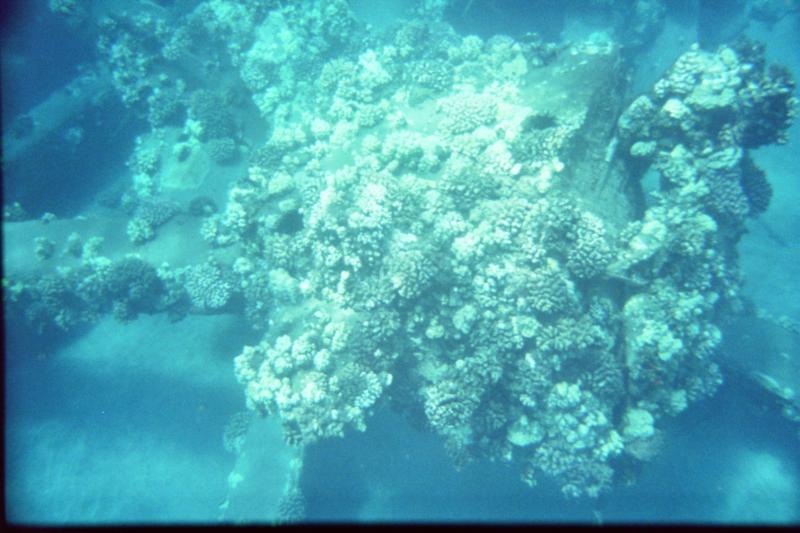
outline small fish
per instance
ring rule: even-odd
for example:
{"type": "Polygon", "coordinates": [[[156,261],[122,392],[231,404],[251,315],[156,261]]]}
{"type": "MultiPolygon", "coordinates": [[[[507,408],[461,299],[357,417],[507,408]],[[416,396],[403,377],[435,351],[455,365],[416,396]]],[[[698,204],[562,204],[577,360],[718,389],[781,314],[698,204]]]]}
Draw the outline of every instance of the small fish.
{"type": "Polygon", "coordinates": [[[800,243],[796,243],[790,244],[782,237],[769,225],[765,221],[761,219],[757,219],[758,223],[765,231],[768,237],[774,241],[782,247],[787,248],[796,248],[800,247],[800,243]]]}
{"type": "Polygon", "coordinates": [[[793,401],[795,394],[793,389],[789,387],[782,387],[776,379],[761,372],[755,371],[750,374],[762,387],[783,399],[787,401],[793,401]]]}

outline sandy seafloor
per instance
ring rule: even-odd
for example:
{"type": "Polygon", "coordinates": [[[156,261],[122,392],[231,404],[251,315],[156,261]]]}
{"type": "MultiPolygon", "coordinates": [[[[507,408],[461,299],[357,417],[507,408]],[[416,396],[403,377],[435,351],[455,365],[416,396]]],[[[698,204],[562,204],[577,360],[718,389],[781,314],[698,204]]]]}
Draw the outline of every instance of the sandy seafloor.
{"type": "MultiPolygon", "coordinates": [[[[164,315],[144,316],[122,327],[110,317],[59,344],[19,336],[13,329],[6,332],[5,505],[8,520],[26,523],[217,522],[227,489],[227,478],[237,458],[223,449],[221,435],[228,416],[243,407],[244,397],[233,373],[231,358],[252,335],[227,316],[190,316],[174,325],[164,315]]],[[[619,487],[599,500],[565,500],[555,487],[542,483],[534,489],[522,484],[513,470],[503,465],[477,462],[455,472],[436,436],[420,433],[391,412],[380,412],[370,420],[368,430],[307,448],[302,482],[309,520],[592,521],[784,522],[800,520],[800,449],[795,427],[748,399],[744,392],[727,384],[715,395],[665,423],[668,436],[664,452],[645,468],[635,485],[619,487]]],[[[775,192],[769,211],[750,225],[739,247],[747,291],[758,307],[773,315],[800,320],[800,190],[797,155],[800,151],[800,121],[794,123],[787,145],[756,150],[754,159],[766,170],[775,192]]],[[[767,56],[789,66],[796,75],[800,74],[800,57],[795,26],[786,20],[769,30],[754,22],[748,33],[767,42],[767,56]]],[[[674,57],[683,50],[677,43],[665,43],[659,53],[674,57]]]]}

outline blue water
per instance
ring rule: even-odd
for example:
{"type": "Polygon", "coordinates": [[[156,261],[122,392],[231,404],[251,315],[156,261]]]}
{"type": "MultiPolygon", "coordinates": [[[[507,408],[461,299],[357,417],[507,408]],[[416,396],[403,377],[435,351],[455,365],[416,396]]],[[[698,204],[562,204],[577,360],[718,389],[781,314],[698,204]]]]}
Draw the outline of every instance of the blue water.
{"type": "MultiPolygon", "coordinates": [[[[281,259],[264,233],[282,234],[288,242],[309,225],[310,212],[288,208],[283,221],[242,232],[246,248],[209,246],[201,235],[202,219],[185,206],[201,195],[223,213],[232,187],[250,187],[247,175],[276,126],[300,122],[311,146],[313,109],[301,117],[300,105],[277,112],[263,103],[267,88],[290,82],[261,65],[269,84],[255,89],[230,44],[245,52],[281,18],[349,4],[338,2],[267,2],[234,32],[223,26],[201,31],[194,13],[239,5],[229,0],[128,2],[89,1],[76,11],[68,1],[11,2],[5,7],[0,32],[2,51],[3,205],[7,212],[19,201],[26,214],[4,217],[5,438],[5,506],[7,520],[15,524],[264,523],[285,520],[365,522],[800,523],[800,249],[799,120],[788,129],[786,143],[752,149],[751,159],[766,172],[773,194],[767,212],[746,220],[746,231],[736,246],[746,311],[736,322],[715,316],[724,340],[715,353],[724,382],[712,396],[694,401],[677,416],[659,416],[656,425],[663,444],[651,460],[637,462],[622,454],[611,461],[615,480],[600,497],[565,497],[561,480],[539,474],[534,488],[520,481],[520,464],[480,456],[456,469],[440,435],[427,423],[422,389],[402,394],[398,376],[368,412],[364,432],[347,425],[343,437],[325,437],[299,448],[285,444],[277,412],[249,424],[249,438],[238,452],[226,448],[223,436],[233,415],[256,407],[235,373],[234,358],[246,347],[281,335],[300,336],[305,326],[294,306],[278,302],[282,294],[252,296],[238,285],[237,274],[252,281],[281,259]],[[135,253],[153,268],[174,268],[183,299],[180,304],[135,300],[134,277],[122,282],[124,297],[96,293],[95,309],[59,328],[53,307],[62,297],[66,312],[75,301],[62,295],[42,300],[42,280],[77,272],[74,285],[106,268],[63,251],[69,233],[104,236],[101,253],[116,261],[135,253]],[[30,146],[29,115],[40,129],[55,112],[38,115],[36,109],[87,69],[121,69],[98,41],[127,31],[139,40],[130,48],[148,57],[146,88],[136,102],[125,102],[124,92],[136,82],[110,83],[102,98],[81,100],[83,106],[30,146]],[[134,177],[137,139],[161,145],[161,170],[178,151],[163,146],[200,142],[210,151],[213,124],[235,143],[238,156],[211,162],[200,186],[170,183],[164,170],[161,189],[148,198],[134,177]],[[133,243],[129,222],[161,199],[182,206],[142,244],[133,243]],[[174,89],[177,79],[187,86],[177,113],[154,126],[147,97],[174,89]],[[160,55],[174,25],[218,39],[192,43],[176,60],[160,55]],[[211,288],[190,289],[192,270],[213,255],[230,277],[211,288]],[[207,128],[198,138],[191,130],[192,91],[207,89],[220,98],[199,119],[207,128]],[[288,486],[303,494],[302,519],[281,514],[288,486]],[[36,260],[34,238],[55,240],[55,250],[36,260]],[[259,260],[252,270],[234,262],[237,257],[259,260]],[[8,138],[25,147],[11,160],[8,138]],[[148,17],[168,21],[161,29],[142,21],[148,17]],[[766,335],[755,350],[747,340],[766,335]],[[108,31],[108,15],[119,25],[108,31]]],[[[626,71],[623,107],[648,90],[694,41],[710,52],[744,34],[765,44],[766,62],[784,64],[795,77],[800,76],[800,1],[629,0],[610,7],[602,2],[451,0],[418,19],[442,17],[426,30],[490,38],[503,34],[524,42],[534,31],[546,42],[564,45],[603,35],[620,46],[626,71]],[[659,22],[638,33],[627,17],[636,9],[662,9],[659,22]]],[[[312,103],[331,96],[313,85],[324,63],[340,58],[357,62],[368,49],[380,50],[393,27],[420,5],[434,6],[435,1],[349,1],[352,33],[308,24],[294,44],[283,34],[271,53],[295,69],[292,90],[277,94],[278,106],[310,91],[312,103]],[[375,33],[362,38],[363,21],[368,21],[375,33]]],[[[318,197],[326,175],[351,162],[351,154],[339,154],[317,169],[298,171],[297,176],[323,176],[321,183],[286,198],[318,197]]],[[[623,413],[639,399],[631,397],[608,411],[621,432],[623,413]]],[[[369,132],[382,136],[398,126],[383,115],[369,132]]],[[[290,270],[309,261],[293,249],[290,270]]],[[[425,89],[407,100],[443,97],[425,89]]],[[[408,351],[399,360],[411,366],[419,355],[408,351]]],[[[275,167],[292,164],[288,158],[269,161],[275,167]]],[[[422,123],[433,106],[412,118],[422,123]]],[[[506,391],[500,391],[497,402],[511,402],[506,391]]],[[[278,217],[270,206],[257,215],[278,217]]],[[[424,337],[425,327],[407,335],[424,337]]],[[[425,171],[410,167],[399,175],[425,171]]]]}

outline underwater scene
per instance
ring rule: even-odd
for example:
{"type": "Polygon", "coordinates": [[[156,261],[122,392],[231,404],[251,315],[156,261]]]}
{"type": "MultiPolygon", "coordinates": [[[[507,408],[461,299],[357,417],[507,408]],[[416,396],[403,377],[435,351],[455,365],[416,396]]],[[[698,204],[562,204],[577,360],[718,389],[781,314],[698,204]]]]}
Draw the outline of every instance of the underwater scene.
{"type": "Polygon", "coordinates": [[[20,0],[1,4],[5,519],[12,524],[289,524],[301,522],[465,522],[798,524],[800,517],[800,134],[797,82],[800,71],[800,0],[20,0]]]}

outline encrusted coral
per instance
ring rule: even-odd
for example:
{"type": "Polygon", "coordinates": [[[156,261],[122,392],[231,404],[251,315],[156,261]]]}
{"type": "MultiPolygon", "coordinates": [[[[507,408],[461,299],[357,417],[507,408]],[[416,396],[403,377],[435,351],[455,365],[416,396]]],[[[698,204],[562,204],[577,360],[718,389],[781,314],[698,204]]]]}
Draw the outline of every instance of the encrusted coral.
{"type": "Polygon", "coordinates": [[[214,262],[207,262],[200,265],[188,267],[184,273],[185,279],[184,285],[193,305],[200,310],[214,310],[224,307],[230,299],[234,291],[232,276],[224,270],[222,266],[214,262]]]}
{"type": "Polygon", "coordinates": [[[463,92],[442,98],[438,102],[438,109],[442,114],[441,129],[451,135],[456,135],[470,132],[479,126],[491,124],[496,119],[497,103],[495,99],[489,95],[467,92],[463,92]]]}
{"type": "Polygon", "coordinates": [[[250,411],[240,411],[231,416],[226,424],[223,435],[223,443],[226,450],[232,453],[239,454],[243,448],[247,433],[254,414],[250,411]]]}
{"type": "Polygon", "coordinates": [[[190,95],[188,104],[189,116],[199,122],[202,128],[201,139],[210,139],[229,138],[236,135],[236,125],[233,115],[228,111],[222,96],[207,90],[197,90],[190,95]]]}
{"type": "Polygon", "coordinates": [[[228,137],[211,139],[207,144],[208,153],[212,160],[219,164],[226,164],[234,162],[238,156],[238,148],[234,140],[228,137]]]}
{"type": "Polygon", "coordinates": [[[96,320],[101,314],[110,312],[118,319],[124,321],[133,319],[141,312],[150,313],[167,309],[169,305],[164,301],[164,286],[155,269],[144,261],[135,257],[126,257],[113,262],[103,257],[94,255],[90,249],[97,245],[91,240],[84,245],[82,263],[79,267],[61,270],[56,274],[44,276],[19,285],[19,295],[15,298],[26,307],[24,314],[29,323],[40,332],[54,325],[63,330],[69,330],[80,324],[96,320]]]}
{"type": "Polygon", "coordinates": [[[51,258],[55,251],[55,243],[51,240],[45,237],[38,237],[34,239],[34,253],[37,259],[41,261],[44,261],[51,258]]]}

